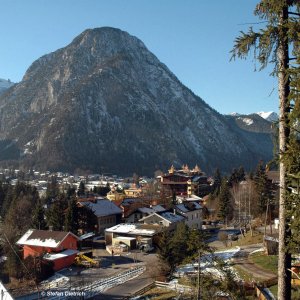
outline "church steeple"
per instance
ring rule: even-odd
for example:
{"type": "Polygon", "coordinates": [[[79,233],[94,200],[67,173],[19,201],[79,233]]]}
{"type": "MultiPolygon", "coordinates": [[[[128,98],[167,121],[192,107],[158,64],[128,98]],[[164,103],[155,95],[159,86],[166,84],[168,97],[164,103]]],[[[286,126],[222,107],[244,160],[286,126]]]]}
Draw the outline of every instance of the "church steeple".
{"type": "Polygon", "coordinates": [[[168,169],[169,174],[174,174],[175,169],[173,165],[172,165],[169,170],[168,169]]]}
{"type": "Polygon", "coordinates": [[[200,173],[201,171],[201,170],[197,164],[196,164],[193,170],[194,173],[200,173]]]}

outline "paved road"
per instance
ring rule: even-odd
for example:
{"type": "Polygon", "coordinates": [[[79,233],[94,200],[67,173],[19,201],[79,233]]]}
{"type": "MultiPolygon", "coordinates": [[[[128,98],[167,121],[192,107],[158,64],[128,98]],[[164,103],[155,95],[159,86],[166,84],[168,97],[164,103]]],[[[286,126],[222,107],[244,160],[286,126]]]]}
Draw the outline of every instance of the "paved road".
{"type": "Polygon", "coordinates": [[[114,300],[123,299],[124,297],[132,295],[139,290],[155,281],[155,277],[159,275],[158,259],[155,253],[145,254],[140,252],[138,253],[132,253],[127,256],[133,258],[131,259],[136,259],[141,262],[145,264],[147,269],[142,275],[129,281],[124,284],[115,287],[106,291],[102,294],[94,298],[95,299],[107,300],[110,299],[114,300]]]}
{"type": "Polygon", "coordinates": [[[262,244],[257,244],[253,245],[245,246],[241,247],[241,251],[233,258],[233,263],[244,271],[251,274],[254,278],[260,279],[262,281],[273,279],[277,277],[277,275],[270,271],[261,268],[249,260],[249,254],[255,250],[262,248],[262,244]]]}

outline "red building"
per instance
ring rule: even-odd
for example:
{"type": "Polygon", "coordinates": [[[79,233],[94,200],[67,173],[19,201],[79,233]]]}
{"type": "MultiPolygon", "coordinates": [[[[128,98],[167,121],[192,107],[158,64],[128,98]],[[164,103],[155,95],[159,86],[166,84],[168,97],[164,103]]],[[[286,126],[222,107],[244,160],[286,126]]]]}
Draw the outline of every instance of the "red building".
{"type": "Polygon", "coordinates": [[[54,270],[57,271],[64,268],[69,267],[73,262],[78,253],[77,248],[77,242],[79,238],[71,232],[52,231],[29,229],[17,242],[18,245],[23,246],[23,251],[24,259],[29,256],[37,257],[43,255],[44,259],[54,262],[54,270]]]}

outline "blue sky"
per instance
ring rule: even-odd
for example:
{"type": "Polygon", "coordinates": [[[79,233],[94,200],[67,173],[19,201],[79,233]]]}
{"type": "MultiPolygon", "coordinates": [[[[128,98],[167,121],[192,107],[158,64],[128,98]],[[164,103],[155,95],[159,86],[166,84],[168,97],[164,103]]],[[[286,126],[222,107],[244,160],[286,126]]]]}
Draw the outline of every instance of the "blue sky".
{"type": "Polygon", "coordinates": [[[31,63],[43,55],[54,51],[69,44],[76,36],[86,29],[105,26],[112,26],[126,31],[142,40],[150,51],[154,53],[183,83],[212,107],[221,113],[227,114],[231,112],[248,113],[260,111],[278,111],[278,106],[276,78],[269,77],[270,69],[262,72],[255,72],[255,63],[251,57],[247,60],[230,61],[230,52],[235,38],[241,30],[246,31],[250,25],[244,23],[253,23],[259,20],[252,14],[258,0],[217,0],[213,1],[203,0],[24,0],[0,0],[0,35],[1,39],[0,54],[0,78],[9,79],[15,82],[20,81],[31,63]]]}

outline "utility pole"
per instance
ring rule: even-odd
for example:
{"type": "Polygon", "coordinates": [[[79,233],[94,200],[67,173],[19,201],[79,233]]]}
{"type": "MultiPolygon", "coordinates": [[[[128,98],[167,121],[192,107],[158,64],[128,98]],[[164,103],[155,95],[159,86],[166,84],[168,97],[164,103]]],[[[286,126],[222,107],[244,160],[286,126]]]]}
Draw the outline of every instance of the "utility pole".
{"type": "Polygon", "coordinates": [[[200,267],[201,259],[201,250],[198,250],[198,273],[197,288],[198,286],[197,291],[197,300],[200,300],[201,298],[201,271],[200,267]]]}
{"type": "Polygon", "coordinates": [[[264,233],[264,237],[266,237],[266,233],[267,223],[268,214],[269,206],[270,199],[268,199],[267,202],[266,212],[265,216],[265,220],[264,233]]]}

